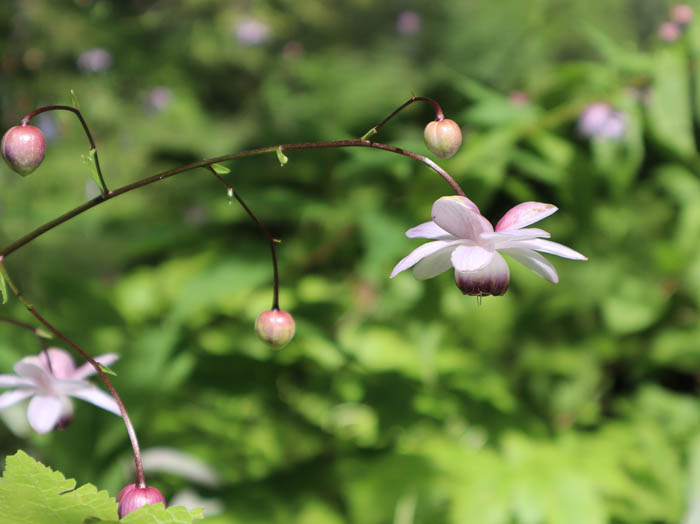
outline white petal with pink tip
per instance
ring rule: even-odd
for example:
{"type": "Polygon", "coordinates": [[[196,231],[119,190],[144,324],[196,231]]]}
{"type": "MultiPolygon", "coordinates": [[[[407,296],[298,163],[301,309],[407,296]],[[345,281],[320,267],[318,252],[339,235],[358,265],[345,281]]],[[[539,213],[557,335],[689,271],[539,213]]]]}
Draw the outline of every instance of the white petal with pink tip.
{"type": "Polygon", "coordinates": [[[559,209],[551,204],[536,202],[526,202],[515,206],[506,213],[497,224],[495,230],[500,231],[514,229],[519,229],[539,221],[555,213],[559,209]]]}

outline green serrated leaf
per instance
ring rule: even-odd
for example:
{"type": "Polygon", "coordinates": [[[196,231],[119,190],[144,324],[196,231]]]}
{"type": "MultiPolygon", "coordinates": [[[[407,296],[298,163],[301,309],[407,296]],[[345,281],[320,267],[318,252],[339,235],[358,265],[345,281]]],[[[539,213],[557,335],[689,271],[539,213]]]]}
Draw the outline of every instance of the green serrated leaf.
{"type": "Polygon", "coordinates": [[[214,172],[220,175],[228,174],[232,171],[227,167],[222,165],[214,163],[209,166],[214,170],[214,172]]]}
{"type": "Polygon", "coordinates": [[[283,153],[281,148],[277,148],[276,152],[278,160],[279,161],[281,166],[284,166],[288,161],[288,157],[283,153]]]}
{"type": "Polygon", "coordinates": [[[8,299],[6,281],[4,276],[1,272],[0,275],[0,293],[2,296],[2,303],[5,304],[7,303],[7,297],[8,299]]]}
{"type": "Polygon", "coordinates": [[[174,524],[190,524],[195,520],[203,519],[202,507],[194,510],[189,510],[182,506],[176,506],[165,509],[162,504],[154,504],[156,505],[145,506],[122,518],[119,522],[133,524],[159,524],[163,523],[174,524]]]}
{"type": "Polygon", "coordinates": [[[103,520],[117,520],[117,502],[105,491],[98,491],[96,487],[90,484],[86,484],[76,489],[76,480],[66,479],[60,472],[56,472],[38,462],[20,450],[14,455],[7,457],[5,470],[0,482],[0,506],[2,510],[2,522],[17,524],[33,524],[47,522],[82,523],[91,517],[103,520]]]}
{"type": "Polygon", "coordinates": [[[72,101],[72,103],[75,108],[79,110],[80,108],[78,100],[76,95],[73,89],[70,90],[72,101]]]}
{"type": "Polygon", "coordinates": [[[63,474],[45,466],[20,450],[14,455],[6,457],[6,470],[0,480],[0,522],[10,524],[64,523],[115,524],[126,522],[133,524],[189,524],[203,518],[202,509],[188,510],[180,505],[165,509],[162,504],[143,507],[119,520],[117,513],[118,503],[105,491],[98,491],[96,487],[90,484],[86,484],[76,489],[76,480],[66,479],[63,474]]]}
{"type": "Polygon", "coordinates": [[[83,163],[87,165],[91,176],[93,180],[98,186],[103,194],[105,194],[107,190],[103,185],[98,173],[95,160],[96,150],[91,148],[88,155],[81,155],[83,163]]]}
{"type": "Polygon", "coordinates": [[[117,373],[115,372],[110,368],[103,364],[99,363],[98,364],[101,370],[105,373],[113,376],[117,376],[117,373]]]}

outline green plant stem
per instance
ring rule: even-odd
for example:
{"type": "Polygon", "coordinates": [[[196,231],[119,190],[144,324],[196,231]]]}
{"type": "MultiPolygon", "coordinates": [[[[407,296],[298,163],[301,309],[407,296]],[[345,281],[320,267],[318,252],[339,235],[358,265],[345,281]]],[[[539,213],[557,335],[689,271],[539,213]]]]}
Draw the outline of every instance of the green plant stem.
{"type": "Polygon", "coordinates": [[[57,226],[108,200],[175,175],[194,169],[209,166],[213,164],[268,153],[275,153],[279,150],[286,151],[354,147],[363,147],[383,150],[418,160],[430,168],[443,178],[459,196],[466,196],[464,192],[454,179],[443,169],[430,159],[422,155],[393,146],[362,139],[350,139],[344,140],[277,145],[264,147],[202,160],[188,164],[153,175],[111,191],[105,194],[94,198],[37,228],[0,251],[0,256],[5,257],[57,226]]]}
{"type": "Polygon", "coordinates": [[[229,198],[234,197],[249,216],[256,224],[268,241],[270,247],[273,267],[273,297],[272,310],[279,310],[279,275],[275,244],[280,241],[275,239],[267,229],[246,204],[232,186],[226,182],[222,176],[217,173],[211,166],[207,166],[211,173],[216,177],[226,186],[229,198]]]}
{"type": "Polygon", "coordinates": [[[34,110],[23,117],[20,123],[22,126],[27,125],[31,118],[39,114],[50,111],[56,111],[60,110],[72,112],[77,116],[89,141],[92,151],[94,151],[94,158],[96,171],[101,185],[100,190],[104,196],[109,192],[100,167],[96,144],[94,140],[87,124],[81,112],[78,108],[72,106],[58,105],[49,105],[34,110]]]}
{"type": "MultiPolygon", "coordinates": [[[[133,450],[137,479],[136,485],[140,488],[146,488],[145,475],[141,455],[140,448],[134,428],[127,411],[121,399],[112,383],[102,369],[99,363],[57,328],[47,321],[23,295],[9,274],[4,263],[4,259],[0,255],[0,271],[4,277],[13,292],[29,312],[44,326],[52,333],[62,340],[81,356],[90,363],[102,380],[116,402],[121,413],[133,450]]],[[[23,324],[12,320],[12,324],[21,325],[23,324]]]]}
{"type": "Polygon", "coordinates": [[[414,96],[397,108],[378,124],[372,128],[362,136],[362,139],[367,139],[377,133],[381,127],[382,127],[397,114],[408,106],[417,101],[422,101],[432,105],[436,113],[435,121],[440,121],[444,119],[444,114],[440,105],[435,100],[425,97],[418,97],[414,96]]]}

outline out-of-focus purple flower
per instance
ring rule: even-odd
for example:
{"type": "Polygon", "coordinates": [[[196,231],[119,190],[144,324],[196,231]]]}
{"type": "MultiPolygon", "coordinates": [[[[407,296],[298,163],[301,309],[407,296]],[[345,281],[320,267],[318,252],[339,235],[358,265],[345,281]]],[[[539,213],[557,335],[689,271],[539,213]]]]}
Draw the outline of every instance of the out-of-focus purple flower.
{"type": "Polygon", "coordinates": [[[421,30],[422,20],[419,14],[411,10],[405,10],[398,14],[396,21],[396,29],[399,34],[403,36],[414,36],[421,30]]]}
{"type": "Polygon", "coordinates": [[[524,106],[530,103],[530,97],[524,92],[519,90],[515,90],[508,93],[508,98],[511,104],[515,106],[524,106]]]}
{"type": "Polygon", "coordinates": [[[676,23],[681,25],[685,25],[689,24],[692,20],[694,16],[694,9],[690,5],[686,4],[676,4],[671,7],[670,13],[670,17],[672,21],[676,23]]]}
{"type": "Polygon", "coordinates": [[[148,91],[146,98],[146,104],[148,108],[154,111],[161,111],[167,108],[173,100],[173,93],[171,89],[165,86],[157,86],[148,91]]]}
{"type": "Polygon", "coordinates": [[[660,39],[666,42],[673,42],[677,40],[681,37],[682,33],[682,29],[677,23],[668,21],[662,23],[657,30],[657,34],[660,39]]]}
{"type": "Polygon", "coordinates": [[[113,62],[112,54],[104,48],[92,48],[81,53],[78,57],[77,62],[77,66],[80,71],[86,73],[98,73],[106,71],[112,66],[113,62]]]}
{"type": "MultiPolygon", "coordinates": [[[[89,363],[76,368],[72,357],[64,350],[57,348],[50,348],[36,356],[25,357],[14,366],[15,375],[0,375],[0,387],[13,389],[0,395],[0,410],[31,397],[27,412],[29,423],[37,433],[46,433],[54,429],[64,427],[71,422],[73,415],[73,407],[70,396],[84,400],[117,415],[121,415],[118,405],[111,396],[84,379],[96,372],[89,363]]],[[[119,358],[116,354],[107,354],[94,358],[98,363],[109,365],[119,358]]]]}
{"type": "Polygon", "coordinates": [[[599,102],[597,103],[589,104],[580,115],[578,123],[578,129],[580,134],[587,137],[614,140],[622,138],[625,134],[627,122],[624,113],[616,110],[606,103],[599,102]]]}
{"type": "Polygon", "coordinates": [[[235,35],[237,39],[241,44],[249,46],[256,46],[261,45],[268,41],[270,34],[270,28],[263,22],[254,18],[247,18],[237,23],[235,30],[235,35]]]}
{"type": "Polygon", "coordinates": [[[406,236],[410,238],[425,238],[434,240],[418,247],[397,264],[391,274],[392,278],[401,272],[412,267],[415,278],[422,280],[431,278],[449,269],[454,268],[456,284],[464,294],[477,296],[502,295],[506,292],[509,284],[509,268],[501,253],[505,253],[550,282],[558,283],[558,274],[553,265],[541,255],[539,251],[575,260],[588,260],[585,256],[563,245],[547,240],[551,235],[542,229],[526,227],[553,214],[558,208],[550,204],[535,202],[526,202],[515,206],[504,215],[494,228],[490,222],[480,214],[478,207],[468,198],[459,195],[439,198],[432,207],[432,221],[421,224],[407,231],[406,236]]]}
{"type": "Polygon", "coordinates": [[[52,141],[56,139],[58,135],[58,127],[56,123],[55,117],[50,112],[46,112],[41,114],[36,117],[36,126],[43,132],[46,142],[52,141]]]}

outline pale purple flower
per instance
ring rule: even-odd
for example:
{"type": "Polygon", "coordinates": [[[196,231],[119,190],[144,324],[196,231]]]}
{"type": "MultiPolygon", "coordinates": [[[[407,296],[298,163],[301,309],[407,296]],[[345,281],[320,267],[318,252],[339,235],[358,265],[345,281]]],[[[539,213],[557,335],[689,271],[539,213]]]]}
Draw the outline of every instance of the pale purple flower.
{"type": "MultiPolygon", "coordinates": [[[[50,348],[36,356],[25,357],[15,364],[14,369],[16,375],[0,374],[0,387],[13,389],[0,395],[0,410],[31,397],[27,412],[29,423],[37,433],[46,433],[54,429],[67,426],[73,418],[73,406],[69,396],[82,399],[117,415],[121,415],[118,405],[111,396],[84,379],[96,372],[89,363],[76,368],[73,360],[69,353],[59,348],[50,348]]],[[[108,366],[119,358],[116,354],[106,354],[95,358],[98,363],[108,366]]]]}
{"type": "Polygon", "coordinates": [[[421,28],[422,22],[420,15],[413,11],[409,10],[400,12],[396,20],[396,29],[399,34],[403,36],[413,36],[419,32],[421,28]]]}
{"type": "Polygon", "coordinates": [[[165,110],[171,103],[173,99],[173,92],[168,86],[158,86],[151,89],[146,95],[146,104],[148,108],[157,111],[165,110]]]}
{"type": "Polygon", "coordinates": [[[558,275],[552,264],[536,251],[540,251],[575,260],[588,260],[585,256],[563,245],[546,240],[551,235],[542,229],[525,227],[549,216],[558,210],[551,204],[535,202],[526,202],[513,207],[503,216],[494,229],[491,223],[481,215],[477,206],[465,196],[449,196],[438,199],[432,207],[432,221],[421,224],[407,231],[406,236],[410,238],[426,238],[434,240],[420,246],[399,262],[391,273],[392,278],[402,271],[412,267],[414,276],[419,280],[431,278],[453,267],[457,285],[464,294],[480,296],[503,295],[509,286],[509,269],[501,253],[507,254],[550,282],[558,283],[558,275]]]}
{"type": "Polygon", "coordinates": [[[249,46],[255,46],[263,44],[270,38],[270,29],[265,23],[257,19],[251,18],[246,18],[238,23],[235,28],[235,34],[238,41],[242,44],[249,46]]]}
{"type": "Polygon", "coordinates": [[[672,21],[678,23],[676,24],[685,25],[689,24],[692,20],[694,16],[694,9],[690,5],[686,4],[676,4],[671,7],[670,13],[670,17],[672,21]]]}
{"type": "Polygon", "coordinates": [[[625,114],[616,110],[607,103],[598,102],[587,105],[579,116],[578,129],[580,134],[587,137],[608,140],[616,140],[622,138],[625,133],[627,125],[627,120],[625,114]]]}
{"type": "Polygon", "coordinates": [[[659,25],[657,32],[658,37],[662,40],[666,42],[673,42],[677,40],[681,37],[682,33],[682,29],[677,23],[673,22],[666,21],[659,25]]]}
{"type": "Polygon", "coordinates": [[[112,54],[104,48],[93,48],[85,51],[80,54],[77,59],[77,66],[80,71],[86,73],[99,73],[108,70],[112,65],[113,61],[112,54]]]}

